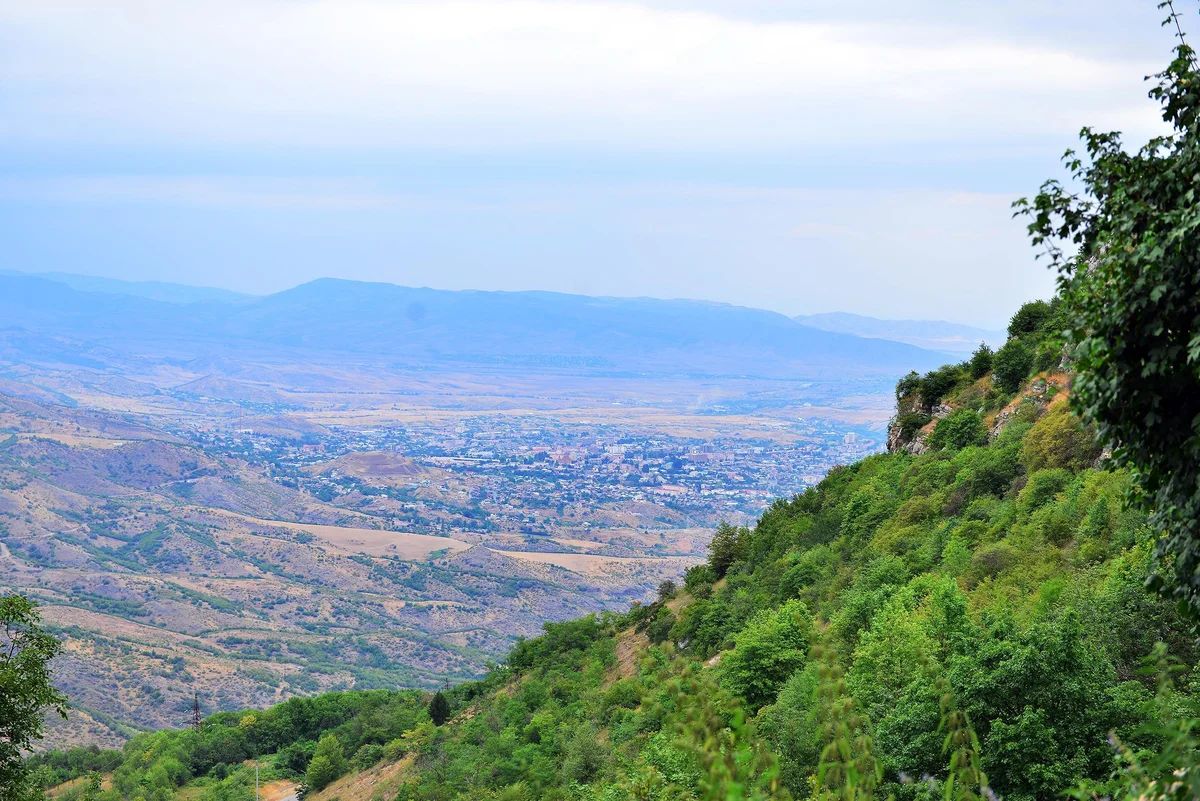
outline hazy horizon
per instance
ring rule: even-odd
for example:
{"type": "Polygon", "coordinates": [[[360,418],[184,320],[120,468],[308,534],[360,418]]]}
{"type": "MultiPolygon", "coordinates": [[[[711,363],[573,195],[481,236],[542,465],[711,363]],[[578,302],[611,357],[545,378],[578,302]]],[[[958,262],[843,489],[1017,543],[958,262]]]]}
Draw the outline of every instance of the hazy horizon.
{"type": "MultiPolygon", "coordinates": [[[[320,276],[270,292],[262,293],[242,292],[227,286],[181,281],[168,281],[160,279],[122,279],[109,275],[74,273],[65,270],[36,272],[23,270],[0,270],[0,275],[7,273],[57,280],[65,277],[92,279],[132,284],[178,286],[191,289],[220,291],[249,298],[262,298],[322,280],[336,280],[359,281],[335,276],[320,276]]],[[[492,291],[513,292],[525,291],[599,298],[612,298],[632,300],[640,299],[712,303],[769,311],[778,311],[770,308],[734,303],[727,301],[681,296],[661,297],[646,295],[599,295],[534,289],[528,290],[488,290],[469,287],[458,289],[444,289],[440,287],[399,284],[393,281],[368,281],[360,283],[378,283],[410,289],[430,289],[438,291],[463,292],[488,292],[492,291]]],[[[814,317],[845,314],[889,322],[908,322],[939,323],[986,328],[968,320],[952,319],[921,319],[862,315],[842,309],[823,309],[793,314],[780,313],[793,318],[814,317]]]]}
{"type": "Polygon", "coordinates": [[[2,267],[207,285],[261,295],[324,276],[448,289],[545,290],[589,295],[697,298],[798,314],[842,311],[890,319],[956,320],[996,328],[1026,299],[1051,295],[1055,278],[1035,258],[1009,203],[1062,172],[1057,160],[1085,124],[1123,130],[1134,144],[1160,129],[1142,77],[1166,65],[1173,41],[1152,3],[952,4],[693,2],[365,2],[111,3],[103,7],[58,0],[35,5],[0,1],[0,106],[7,124],[0,129],[0,230],[9,246],[2,267]]]}

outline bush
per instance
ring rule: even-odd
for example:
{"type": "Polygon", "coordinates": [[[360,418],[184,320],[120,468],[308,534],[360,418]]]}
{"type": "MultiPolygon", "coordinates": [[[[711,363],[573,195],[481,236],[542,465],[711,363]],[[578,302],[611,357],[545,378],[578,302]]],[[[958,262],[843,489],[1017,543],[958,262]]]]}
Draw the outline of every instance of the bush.
{"type": "Polygon", "coordinates": [[[947,365],[927,373],[920,379],[919,388],[922,404],[930,409],[935,406],[947,395],[952,391],[964,375],[963,369],[957,365],[947,365]]]}
{"type": "Polygon", "coordinates": [[[1072,481],[1072,475],[1069,471],[1062,469],[1043,469],[1029,475],[1025,486],[1018,495],[1017,500],[1018,506],[1024,513],[1030,513],[1052,500],[1059,493],[1072,481]]]}
{"type": "Polygon", "coordinates": [[[980,379],[986,375],[991,371],[994,353],[990,347],[985,343],[981,342],[979,346],[974,352],[968,364],[971,377],[976,380],[980,379]]]}
{"type": "Polygon", "coordinates": [[[1012,339],[994,355],[992,368],[994,384],[1006,393],[1013,393],[1017,391],[1024,380],[1029,376],[1034,364],[1034,354],[1028,345],[1019,339],[1012,339]]]}
{"type": "Polygon", "coordinates": [[[718,528],[709,546],[708,564],[714,576],[718,579],[724,577],[730,566],[736,562],[744,560],[750,544],[749,532],[746,528],[735,527],[723,522],[718,528]]]}
{"type": "Polygon", "coordinates": [[[1056,337],[1042,341],[1037,348],[1033,368],[1035,372],[1048,372],[1057,370],[1063,355],[1063,346],[1060,340],[1056,337]]]}
{"type": "Polygon", "coordinates": [[[685,572],[684,585],[687,592],[696,598],[707,597],[711,592],[712,586],[716,578],[706,563],[691,567],[685,572]]]}
{"type": "Polygon", "coordinates": [[[910,411],[899,415],[897,418],[900,432],[900,438],[904,441],[910,441],[915,435],[919,431],[933,419],[931,415],[916,411],[910,411]]]}
{"type": "Polygon", "coordinates": [[[319,791],[341,777],[347,770],[347,764],[342,746],[338,739],[331,734],[327,734],[319,740],[313,757],[308,766],[305,777],[305,783],[309,790],[319,791]]]}
{"type": "Polygon", "coordinates": [[[971,446],[978,446],[987,444],[987,431],[983,421],[977,413],[968,409],[959,409],[943,419],[939,420],[929,440],[929,444],[935,448],[948,448],[956,450],[971,446]]]}
{"type": "Polygon", "coordinates": [[[799,600],[792,600],[777,609],[760,612],[735,636],[735,648],[724,656],[721,669],[725,687],[742,698],[754,709],[773,701],[780,687],[794,673],[805,664],[813,627],[807,609],[799,600]]]}
{"type": "Polygon", "coordinates": [[[1021,450],[1021,461],[1030,471],[1048,468],[1063,468],[1077,472],[1091,465],[1100,454],[1093,426],[1084,426],[1063,402],[1051,404],[1045,415],[1035,423],[1025,436],[1021,450]]]}
{"type": "Polygon", "coordinates": [[[605,762],[607,755],[606,749],[599,741],[597,731],[589,727],[583,727],[578,730],[568,745],[566,754],[562,767],[564,778],[571,782],[586,784],[599,773],[605,762]]]}
{"type": "Polygon", "coordinates": [[[912,371],[898,381],[895,391],[896,400],[900,401],[911,396],[919,390],[920,386],[920,377],[917,372],[912,371]]]}
{"type": "Polygon", "coordinates": [[[359,770],[365,770],[370,768],[383,759],[384,753],[383,747],[377,744],[365,744],[356,752],[352,761],[355,768],[359,770]]]}
{"type": "Polygon", "coordinates": [[[1049,303],[1039,300],[1024,304],[1014,315],[1011,319],[1007,330],[1010,338],[1016,338],[1021,336],[1040,332],[1052,316],[1052,310],[1049,303]]]}

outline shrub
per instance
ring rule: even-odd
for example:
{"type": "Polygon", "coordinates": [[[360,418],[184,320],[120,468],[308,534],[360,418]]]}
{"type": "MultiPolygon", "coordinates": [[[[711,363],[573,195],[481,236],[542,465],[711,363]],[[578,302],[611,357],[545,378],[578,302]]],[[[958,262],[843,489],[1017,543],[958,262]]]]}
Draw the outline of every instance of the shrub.
{"type": "Polygon", "coordinates": [[[1017,552],[1007,543],[1001,542],[976,551],[972,559],[972,572],[977,579],[995,576],[1012,565],[1017,561],[1017,552]]]}
{"type": "Polygon", "coordinates": [[[309,790],[319,791],[342,776],[347,770],[347,764],[342,746],[338,739],[331,734],[327,734],[318,741],[314,755],[308,766],[305,777],[305,783],[309,790]]]}
{"type": "Polygon", "coordinates": [[[1029,475],[1025,486],[1019,493],[1017,498],[1018,508],[1025,513],[1030,513],[1050,501],[1068,485],[1072,478],[1072,474],[1066,470],[1057,468],[1039,470],[1029,475]]]}
{"type": "Polygon", "coordinates": [[[961,409],[938,421],[928,443],[933,447],[959,450],[966,447],[983,445],[987,444],[987,433],[985,425],[977,413],[968,409],[961,409]]]}
{"type": "Polygon", "coordinates": [[[977,380],[985,376],[991,371],[994,353],[990,347],[985,343],[981,342],[979,346],[974,352],[969,362],[969,371],[972,378],[977,380]]]}
{"type": "Polygon", "coordinates": [[[717,579],[724,577],[730,566],[736,562],[744,560],[750,544],[749,532],[746,528],[735,527],[723,522],[718,528],[709,546],[708,564],[713,574],[717,579]]]}
{"type": "Polygon", "coordinates": [[[1050,304],[1044,301],[1039,300],[1026,303],[1011,318],[1007,331],[1010,338],[1020,337],[1024,335],[1039,332],[1051,318],[1052,312],[1050,304]]]}
{"type": "Polygon", "coordinates": [[[1063,347],[1061,341],[1056,337],[1041,342],[1037,348],[1033,368],[1035,372],[1056,371],[1063,357],[1063,347]]]}
{"type": "Polygon", "coordinates": [[[912,371],[898,381],[895,391],[896,400],[900,401],[911,396],[919,390],[920,386],[920,377],[917,372],[912,371]]]}
{"type": "Polygon", "coordinates": [[[355,768],[359,770],[365,770],[370,768],[383,759],[384,755],[384,747],[377,744],[363,744],[355,754],[352,761],[355,768]]]}
{"type": "Polygon", "coordinates": [[[1003,391],[1007,393],[1013,393],[1017,391],[1022,383],[1029,375],[1034,363],[1034,354],[1028,345],[1019,339],[1012,339],[994,354],[992,371],[995,384],[1003,391]]]}
{"type": "Polygon", "coordinates": [[[744,699],[752,708],[756,709],[774,700],[778,690],[789,677],[805,664],[813,627],[807,609],[801,601],[792,599],[777,609],[761,611],[735,636],[735,648],[724,656],[721,669],[725,687],[744,699]]]}
{"type": "Polygon", "coordinates": [[[1015,446],[999,447],[993,446],[986,448],[970,448],[960,451],[954,458],[955,465],[959,470],[959,481],[968,493],[968,500],[984,496],[1002,497],[1006,494],[1019,474],[1021,467],[1018,457],[1018,450],[1015,446]]]}
{"type": "Polygon", "coordinates": [[[687,592],[696,598],[705,598],[711,593],[712,585],[716,579],[711,570],[707,564],[700,564],[690,568],[685,572],[684,585],[687,592]]]}
{"type": "Polygon", "coordinates": [[[1087,467],[1100,455],[1093,426],[1085,426],[1069,409],[1065,403],[1058,402],[1051,405],[1045,415],[1033,425],[1025,437],[1021,449],[1021,461],[1030,471],[1046,468],[1065,468],[1076,472],[1087,467]]]}
{"type": "Polygon", "coordinates": [[[434,694],[429,704],[428,711],[431,719],[436,726],[441,726],[450,718],[450,709],[449,704],[444,694],[440,690],[434,694]]]}
{"type": "Polygon", "coordinates": [[[920,379],[919,388],[922,404],[927,407],[931,408],[937,405],[956,385],[962,379],[964,374],[962,368],[957,365],[946,365],[942,367],[927,373],[920,379]]]}
{"type": "Polygon", "coordinates": [[[566,756],[563,762],[562,770],[565,780],[582,784],[588,783],[603,767],[607,754],[605,747],[599,742],[597,730],[588,727],[579,728],[568,745],[566,756]]]}

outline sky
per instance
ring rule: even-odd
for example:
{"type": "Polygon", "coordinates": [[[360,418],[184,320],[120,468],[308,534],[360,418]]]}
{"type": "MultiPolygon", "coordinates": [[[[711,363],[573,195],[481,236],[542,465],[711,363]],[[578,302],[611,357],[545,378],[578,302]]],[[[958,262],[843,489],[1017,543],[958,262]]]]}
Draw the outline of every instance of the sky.
{"type": "MultiPolygon", "coordinates": [[[[1009,204],[1062,172],[1059,159],[1085,125],[1121,131],[1136,145],[1161,129],[1144,77],[1164,67],[1174,41],[1152,0],[829,1],[825,0],[445,0],[92,0],[0,1],[0,267],[216,286],[261,295],[325,276],[451,289],[537,289],[600,295],[701,298],[800,314],[843,310],[889,318],[942,319],[1000,328],[1021,302],[1053,293],[1053,276],[1035,256],[1009,204]]],[[[1199,20],[1193,3],[1184,2],[1185,28],[1199,20]]]]}

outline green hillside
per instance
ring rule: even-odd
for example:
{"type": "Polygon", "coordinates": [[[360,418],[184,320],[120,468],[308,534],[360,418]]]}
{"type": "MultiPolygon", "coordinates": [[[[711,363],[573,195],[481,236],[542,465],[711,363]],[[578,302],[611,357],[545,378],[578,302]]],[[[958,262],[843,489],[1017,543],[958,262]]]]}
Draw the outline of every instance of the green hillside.
{"type": "Polygon", "coordinates": [[[252,758],[264,766],[263,780],[291,778],[321,799],[596,799],[802,798],[832,792],[844,797],[934,798],[949,791],[974,798],[984,784],[1004,799],[1047,799],[1087,782],[1100,791],[1119,763],[1110,736],[1134,752],[1159,753],[1167,735],[1151,725],[1191,709],[1194,672],[1175,672],[1173,687],[1140,667],[1159,641],[1187,666],[1195,665],[1195,643],[1173,605],[1145,588],[1156,537],[1141,513],[1127,509],[1128,473],[1103,469],[1095,438],[1068,409],[1058,304],[1032,303],[1014,316],[1008,344],[994,355],[982,347],[970,361],[901,380],[891,452],[835,469],[816,488],[772,506],[753,529],[721,528],[705,565],[689,570],[684,587],[662,586],[659,601],[628,612],[547,625],[544,636],[520,644],[487,678],[447,691],[451,719],[435,727],[419,693],[333,693],[255,713],[214,715],[201,729],[139,735],[119,754],[53,753],[34,760],[49,785],[92,771],[111,771],[110,790],[77,783],[59,797],[252,799],[252,758]]]}

